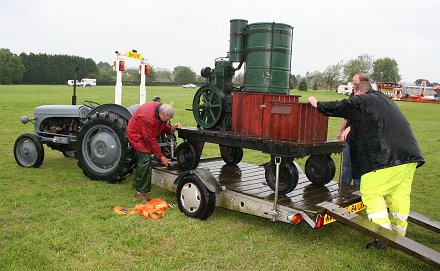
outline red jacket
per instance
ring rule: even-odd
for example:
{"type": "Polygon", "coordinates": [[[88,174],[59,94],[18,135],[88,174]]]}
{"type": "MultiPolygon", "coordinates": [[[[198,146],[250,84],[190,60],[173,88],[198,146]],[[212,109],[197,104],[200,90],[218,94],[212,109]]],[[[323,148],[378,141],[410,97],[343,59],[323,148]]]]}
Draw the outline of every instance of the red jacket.
{"type": "Polygon", "coordinates": [[[161,133],[171,133],[171,126],[166,122],[160,120],[158,108],[159,104],[158,102],[148,102],[138,108],[129,121],[127,129],[127,133],[129,141],[133,148],[140,152],[146,152],[152,154],[157,158],[163,157],[163,155],[156,139],[161,133]]]}

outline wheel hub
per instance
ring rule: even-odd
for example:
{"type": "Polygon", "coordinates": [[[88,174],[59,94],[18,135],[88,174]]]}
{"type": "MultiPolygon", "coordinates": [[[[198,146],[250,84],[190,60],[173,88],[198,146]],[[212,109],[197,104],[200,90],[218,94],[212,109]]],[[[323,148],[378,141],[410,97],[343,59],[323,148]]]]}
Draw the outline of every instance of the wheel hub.
{"type": "Polygon", "coordinates": [[[101,131],[96,134],[90,142],[90,157],[92,161],[96,164],[103,166],[109,166],[115,163],[120,157],[120,147],[117,141],[112,134],[106,131],[101,131]]]}
{"type": "Polygon", "coordinates": [[[32,142],[28,141],[24,142],[23,141],[22,149],[22,153],[21,157],[23,161],[23,162],[31,164],[32,163],[36,161],[37,157],[37,152],[36,147],[32,142]]]}
{"type": "Polygon", "coordinates": [[[189,212],[196,212],[200,206],[201,202],[201,197],[200,192],[196,185],[192,184],[193,183],[188,183],[183,186],[181,191],[181,195],[180,199],[183,207],[189,212]]]}
{"type": "Polygon", "coordinates": [[[106,152],[107,152],[107,148],[105,144],[102,142],[98,142],[100,143],[97,143],[96,147],[96,151],[97,155],[101,156],[105,156],[106,152]]]}

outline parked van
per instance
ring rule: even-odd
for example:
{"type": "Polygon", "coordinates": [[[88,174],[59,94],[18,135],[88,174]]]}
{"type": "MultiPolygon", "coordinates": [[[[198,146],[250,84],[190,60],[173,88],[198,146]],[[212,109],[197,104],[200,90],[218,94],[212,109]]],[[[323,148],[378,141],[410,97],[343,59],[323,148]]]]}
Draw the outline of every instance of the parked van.
{"type": "Polygon", "coordinates": [[[85,78],[81,80],[81,85],[84,87],[89,87],[96,86],[96,79],[85,78]]]}
{"type": "Polygon", "coordinates": [[[337,89],[337,93],[343,94],[348,96],[352,93],[353,87],[352,88],[352,84],[351,82],[346,85],[339,85],[337,89]]]}

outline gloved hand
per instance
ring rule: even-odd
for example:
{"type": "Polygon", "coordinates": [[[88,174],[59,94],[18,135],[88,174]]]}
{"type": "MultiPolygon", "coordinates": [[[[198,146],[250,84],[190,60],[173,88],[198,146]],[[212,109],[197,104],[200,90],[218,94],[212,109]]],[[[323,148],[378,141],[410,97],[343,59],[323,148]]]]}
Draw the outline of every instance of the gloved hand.
{"type": "Polygon", "coordinates": [[[161,164],[162,164],[167,167],[169,165],[170,161],[164,156],[163,155],[160,159],[161,164]]]}

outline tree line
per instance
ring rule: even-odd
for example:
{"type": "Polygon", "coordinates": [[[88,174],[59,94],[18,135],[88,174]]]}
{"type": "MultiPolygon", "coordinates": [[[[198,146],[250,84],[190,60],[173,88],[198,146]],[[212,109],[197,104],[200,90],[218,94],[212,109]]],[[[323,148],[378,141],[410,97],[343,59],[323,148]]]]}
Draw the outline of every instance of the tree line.
{"type": "Polygon", "coordinates": [[[290,79],[292,85],[300,90],[314,89],[312,90],[325,89],[329,90],[336,89],[339,84],[346,84],[351,81],[354,75],[358,73],[369,73],[370,81],[375,82],[399,82],[401,79],[397,61],[388,57],[377,59],[375,60],[373,56],[366,54],[364,54],[348,61],[344,61],[342,60],[335,64],[330,65],[323,71],[306,72],[304,76],[298,75],[292,75],[290,79]]]}
{"type": "MultiPolygon", "coordinates": [[[[74,79],[75,74],[78,81],[84,78],[96,78],[98,85],[115,85],[116,79],[116,74],[111,64],[104,62],[99,62],[97,65],[93,59],[67,55],[59,55],[24,53],[17,55],[5,48],[0,48],[0,84],[9,84],[13,83],[26,84],[67,84],[67,81],[74,79]]],[[[162,78],[170,84],[180,84],[195,83],[201,80],[190,67],[182,66],[176,66],[172,72],[166,71],[155,71],[154,67],[150,66],[149,72],[146,76],[146,83],[150,84],[160,78],[162,78]]],[[[133,68],[127,68],[123,73],[123,84],[128,85],[140,85],[140,75],[137,67],[133,68]]]]}
{"type": "MultiPolygon", "coordinates": [[[[0,84],[9,84],[13,83],[26,84],[67,84],[68,80],[74,79],[74,70],[78,81],[84,78],[96,78],[98,85],[114,85],[116,81],[116,73],[110,63],[102,62],[96,64],[93,59],[76,56],[24,53],[17,55],[13,53],[8,49],[0,48],[0,84]]],[[[312,90],[325,89],[329,90],[336,89],[338,85],[348,83],[356,73],[368,73],[372,82],[399,82],[401,78],[397,61],[389,57],[374,59],[372,55],[364,54],[348,61],[343,61],[327,66],[324,71],[307,72],[303,75],[290,75],[290,89],[312,90]]],[[[157,81],[163,81],[168,84],[180,85],[190,83],[202,84],[206,80],[196,73],[188,66],[176,66],[173,71],[157,71],[151,65],[150,74],[146,75],[146,84],[152,84],[157,81]]],[[[138,68],[128,68],[123,74],[123,85],[140,85],[140,79],[138,68]]],[[[243,73],[237,73],[233,80],[234,84],[243,84],[243,73]]],[[[428,82],[428,86],[437,84],[428,82]]],[[[416,83],[422,80],[418,79],[416,83]]]]}

